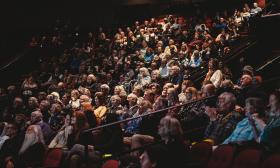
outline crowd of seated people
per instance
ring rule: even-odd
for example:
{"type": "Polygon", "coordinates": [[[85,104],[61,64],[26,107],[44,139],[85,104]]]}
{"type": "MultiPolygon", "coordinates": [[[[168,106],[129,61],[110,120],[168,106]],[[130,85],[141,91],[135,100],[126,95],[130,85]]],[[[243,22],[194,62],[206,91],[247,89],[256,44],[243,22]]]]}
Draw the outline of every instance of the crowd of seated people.
{"type": "Polygon", "coordinates": [[[85,38],[76,33],[69,36],[66,31],[67,27],[59,27],[51,38],[44,36],[39,40],[33,37],[29,47],[44,49],[43,51],[56,51],[42,54],[39,58],[39,69],[27,76],[20,86],[12,85],[5,89],[1,89],[1,126],[0,149],[0,167],[39,167],[43,165],[46,153],[52,149],[60,148],[63,154],[59,167],[79,167],[85,163],[85,148],[84,143],[88,145],[87,159],[98,166],[98,161],[108,154],[117,154],[127,149],[136,149],[148,144],[158,143],[158,145],[144,151],[138,150],[131,153],[131,157],[139,159],[142,167],[173,167],[185,167],[188,146],[184,140],[183,128],[189,127],[205,127],[203,139],[209,139],[215,145],[254,140],[267,146],[270,151],[279,147],[275,133],[274,129],[278,127],[280,98],[278,91],[270,95],[269,104],[271,109],[268,114],[264,107],[266,102],[265,93],[257,87],[262,85],[261,77],[254,74],[254,69],[248,65],[244,67],[242,76],[235,82],[229,69],[219,60],[230,53],[232,42],[238,38],[241,30],[247,26],[247,22],[251,15],[262,11],[255,3],[252,9],[245,5],[243,11],[238,9],[231,15],[208,17],[203,20],[194,17],[186,18],[170,15],[163,18],[146,20],[142,23],[138,21],[130,27],[118,28],[115,34],[106,33],[101,27],[96,35],[90,31],[85,38]],[[177,107],[165,111],[160,114],[155,114],[108,127],[92,132],[84,132],[88,129],[122,120],[143,115],[172,106],[177,107]],[[203,66],[208,66],[208,71],[205,78],[200,89],[191,80],[192,73],[198,70],[203,66]],[[204,103],[198,107],[190,109],[177,106],[212,96],[218,96],[214,103],[204,103]],[[182,122],[182,115],[188,117],[182,122]],[[165,165],[164,158],[169,158],[165,165]]]}

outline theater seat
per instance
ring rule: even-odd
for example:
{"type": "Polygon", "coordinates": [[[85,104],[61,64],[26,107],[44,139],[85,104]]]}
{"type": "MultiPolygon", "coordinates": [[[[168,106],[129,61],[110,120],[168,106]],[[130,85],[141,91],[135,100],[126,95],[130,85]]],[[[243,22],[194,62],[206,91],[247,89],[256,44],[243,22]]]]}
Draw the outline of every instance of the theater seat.
{"type": "Polygon", "coordinates": [[[118,168],[119,166],[119,161],[115,160],[109,160],[105,162],[102,166],[102,168],[118,168]]]}
{"type": "Polygon", "coordinates": [[[209,159],[210,159],[212,152],[212,145],[206,142],[200,142],[195,144],[191,147],[190,154],[190,166],[193,167],[206,167],[209,159]]]}
{"type": "Polygon", "coordinates": [[[233,167],[231,168],[252,168],[259,167],[259,164],[261,156],[261,151],[256,149],[245,149],[238,154],[234,160],[233,167]]]}
{"type": "Polygon", "coordinates": [[[234,147],[230,145],[222,145],[218,147],[213,151],[213,152],[211,157],[208,163],[208,168],[229,168],[232,163],[233,158],[234,154],[234,147]]]}
{"type": "Polygon", "coordinates": [[[261,168],[279,168],[280,166],[280,153],[276,153],[278,154],[274,154],[270,156],[262,163],[261,168]]]}
{"type": "Polygon", "coordinates": [[[60,166],[61,161],[62,157],[62,149],[58,148],[52,148],[54,149],[49,149],[46,153],[45,159],[43,165],[44,168],[59,168],[60,166]]]}

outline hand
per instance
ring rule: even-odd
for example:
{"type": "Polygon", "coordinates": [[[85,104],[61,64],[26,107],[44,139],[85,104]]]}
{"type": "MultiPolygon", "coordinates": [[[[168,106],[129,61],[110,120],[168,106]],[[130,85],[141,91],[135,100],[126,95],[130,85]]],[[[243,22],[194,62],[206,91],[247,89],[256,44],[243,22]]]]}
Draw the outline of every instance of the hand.
{"type": "Polygon", "coordinates": [[[242,106],[236,105],[235,107],[235,111],[241,114],[243,113],[244,115],[244,108],[240,107],[242,106]]]}
{"type": "Polygon", "coordinates": [[[266,125],[264,121],[260,118],[259,118],[257,113],[253,114],[252,113],[250,120],[251,118],[252,122],[256,123],[254,124],[257,125],[262,131],[266,125]]]}
{"type": "Polygon", "coordinates": [[[234,85],[234,88],[232,89],[237,90],[241,90],[241,87],[237,85],[234,85]]]}
{"type": "Polygon", "coordinates": [[[206,107],[205,110],[206,114],[209,116],[210,120],[211,121],[215,121],[217,118],[217,109],[216,108],[206,107]]]}

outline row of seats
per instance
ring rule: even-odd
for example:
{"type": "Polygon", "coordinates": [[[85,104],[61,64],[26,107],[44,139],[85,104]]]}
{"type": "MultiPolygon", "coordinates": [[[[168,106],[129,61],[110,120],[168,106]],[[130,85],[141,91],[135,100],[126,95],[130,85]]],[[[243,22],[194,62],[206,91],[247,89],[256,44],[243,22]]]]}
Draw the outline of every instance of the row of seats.
{"type": "Polygon", "coordinates": [[[203,168],[207,168],[205,167],[212,168],[280,168],[280,153],[271,154],[267,156],[261,149],[253,147],[247,146],[239,147],[232,145],[221,145],[217,147],[213,152],[212,145],[206,142],[201,142],[193,145],[190,151],[190,165],[187,167],[203,168]]]}
{"type": "MultiPolygon", "coordinates": [[[[194,144],[191,148],[189,158],[190,159],[189,163],[187,167],[192,168],[280,168],[280,153],[275,153],[267,155],[259,148],[247,146],[238,147],[234,145],[219,145],[214,151],[211,144],[207,142],[201,142],[194,144]]],[[[50,149],[46,155],[46,159],[44,163],[44,168],[56,168],[60,167],[60,164],[62,156],[62,149],[50,149]]],[[[115,160],[108,160],[103,164],[102,168],[119,168],[119,161],[115,160]]]]}

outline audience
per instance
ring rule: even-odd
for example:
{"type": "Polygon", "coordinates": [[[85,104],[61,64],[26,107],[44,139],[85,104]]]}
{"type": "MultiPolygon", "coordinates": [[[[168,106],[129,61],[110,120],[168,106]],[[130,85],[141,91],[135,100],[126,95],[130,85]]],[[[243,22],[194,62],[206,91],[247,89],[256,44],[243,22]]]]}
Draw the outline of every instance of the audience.
{"type": "Polygon", "coordinates": [[[24,77],[20,86],[12,85],[6,89],[0,88],[1,101],[0,150],[0,167],[41,167],[43,163],[45,151],[55,148],[62,149],[64,157],[62,161],[64,167],[81,167],[85,162],[85,144],[89,147],[88,160],[94,162],[111,155],[120,153],[126,149],[136,149],[151,145],[143,150],[134,151],[129,155],[139,161],[142,168],[159,167],[185,167],[189,148],[186,144],[186,139],[190,141],[196,139],[184,135],[183,131],[204,127],[196,134],[200,134],[196,140],[211,139],[214,145],[254,141],[262,144],[270,150],[279,148],[279,142],[276,135],[279,125],[279,91],[274,92],[270,95],[269,102],[270,112],[265,111],[266,97],[251,96],[262,83],[261,77],[255,75],[253,67],[249,65],[244,66],[240,81],[235,82],[234,76],[224,62],[224,58],[229,57],[236,40],[240,37],[241,30],[248,26],[248,21],[251,17],[261,14],[262,10],[256,2],[251,10],[247,4],[242,10],[237,9],[232,13],[219,14],[215,17],[207,16],[203,19],[196,16],[186,18],[170,15],[152,19],[141,22],[137,21],[130,27],[120,27],[115,31],[107,31],[101,27],[96,33],[90,32],[84,36],[75,31],[75,35],[66,27],[60,30],[52,36],[33,37],[30,43],[30,47],[50,51],[39,56],[40,61],[39,69],[24,77]],[[93,132],[84,130],[134,117],[139,118],[112,125],[93,132]],[[200,88],[195,82],[196,78],[208,70],[200,88]],[[158,114],[150,114],[154,111],[161,110],[169,107],[173,107],[158,114]],[[145,113],[150,115],[141,118],[145,113]]]}

